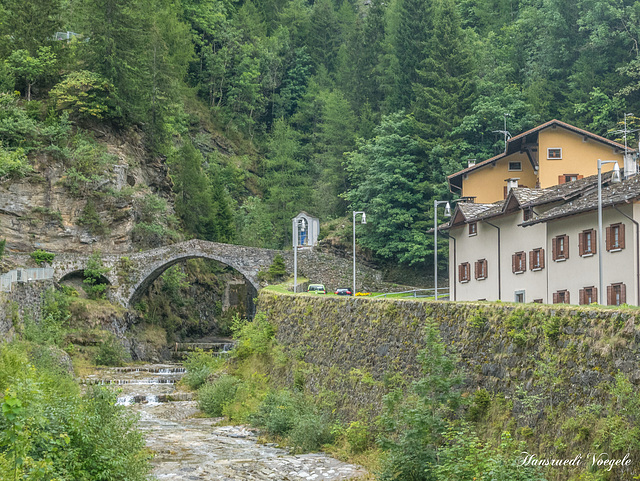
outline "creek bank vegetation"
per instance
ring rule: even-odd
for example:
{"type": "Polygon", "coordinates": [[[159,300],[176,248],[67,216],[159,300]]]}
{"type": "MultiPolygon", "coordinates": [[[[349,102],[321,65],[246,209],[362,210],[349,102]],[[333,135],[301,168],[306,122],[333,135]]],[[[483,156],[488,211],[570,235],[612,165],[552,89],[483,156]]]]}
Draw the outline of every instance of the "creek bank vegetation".
{"type": "Polygon", "coordinates": [[[462,377],[456,370],[456,358],[446,353],[435,323],[429,323],[424,330],[425,348],[421,352],[422,378],[408,385],[403,385],[397,378],[389,379],[384,409],[373,417],[364,411],[354,418],[344,415],[340,408],[340,395],[326,390],[315,396],[305,385],[305,372],[295,371],[292,378],[283,375],[288,366],[296,365],[296,359],[289,359],[275,339],[275,328],[264,312],[259,312],[251,322],[235,317],[232,328],[237,344],[229,358],[216,357],[202,351],[191,354],[185,363],[188,372],[183,381],[189,388],[197,390],[199,407],[207,415],[215,417],[223,416],[231,423],[248,423],[261,430],[266,439],[287,445],[297,453],[323,450],[343,460],[363,464],[380,480],[415,480],[508,479],[514,481],[545,480],[537,468],[521,466],[519,454],[526,446],[505,431],[497,442],[479,439],[475,425],[485,412],[488,402],[481,397],[463,398],[462,377]]]}

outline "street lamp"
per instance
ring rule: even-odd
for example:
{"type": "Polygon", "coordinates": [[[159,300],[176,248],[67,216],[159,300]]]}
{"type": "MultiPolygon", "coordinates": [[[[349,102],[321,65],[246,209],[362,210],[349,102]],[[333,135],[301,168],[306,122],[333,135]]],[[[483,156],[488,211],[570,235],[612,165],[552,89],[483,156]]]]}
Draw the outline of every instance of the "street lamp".
{"type": "Polygon", "coordinates": [[[619,164],[615,160],[603,161],[599,159],[598,160],[597,168],[598,166],[598,245],[599,277],[599,303],[604,306],[603,297],[603,262],[602,258],[603,242],[602,211],[602,191],[601,166],[605,164],[614,163],[612,178],[611,179],[611,183],[619,183],[621,180],[619,164]]]}
{"type": "Polygon", "coordinates": [[[449,201],[442,201],[434,200],[434,286],[435,300],[438,301],[438,275],[437,258],[438,260],[437,251],[437,242],[438,230],[437,211],[438,205],[445,205],[445,209],[444,213],[445,217],[450,217],[451,213],[451,209],[449,201]]]}
{"type": "Polygon", "coordinates": [[[361,220],[361,224],[366,224],[366,216],[365,212],[361,211],[353,211],[353,289],[352,296],[356,297],[355,296],[356,292],[356,252],[355,233],[356,217],[358,214],[362,214],[361,220]]]}

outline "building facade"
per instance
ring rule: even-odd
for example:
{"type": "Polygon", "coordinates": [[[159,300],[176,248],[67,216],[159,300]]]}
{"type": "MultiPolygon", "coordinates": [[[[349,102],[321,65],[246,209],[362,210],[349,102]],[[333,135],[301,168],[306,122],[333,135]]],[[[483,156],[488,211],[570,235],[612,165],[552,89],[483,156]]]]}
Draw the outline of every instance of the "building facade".
{"type": "MultiPolygon", "coordinates": [[[[597,160],[616,160],[628,173],[636,168],[630,165],[635,149],[626,149],[627,154],[625,157],[625,146],[618,143],[557,120],[552,120],[508,140],[504,153],[478,163],[471,162],[468,167],[448,177],[450,192],[465,197],[471,197],[480,203],[492,203],[506,198],[510,187],[515,185],[530,188],[545,188],[597,174],[597,160]]],[[[604,166],[604,171],[611,170],[612,164],[604,166]]]]}
{"type": "Polygon", "coordinates": [[[603,213],[603,233],[602,246],[598,238],[597,201],[597,175],[543,189],[512,188],[506,199],[492,204],[458,203],[449,223],[439,227],[449,235],[449,278],[451,299],[461,301],[489,300],[494,301],[587,304],[601,301],[605,305],[640,304],[639,230],[640,212],[640,176],[633,176],[619,183],[612,183],[610,174],[605,174],[602,183],[603,213]],[[601,248],[603,257],[603,291],[599,292],[598,254],[601,248]]]}

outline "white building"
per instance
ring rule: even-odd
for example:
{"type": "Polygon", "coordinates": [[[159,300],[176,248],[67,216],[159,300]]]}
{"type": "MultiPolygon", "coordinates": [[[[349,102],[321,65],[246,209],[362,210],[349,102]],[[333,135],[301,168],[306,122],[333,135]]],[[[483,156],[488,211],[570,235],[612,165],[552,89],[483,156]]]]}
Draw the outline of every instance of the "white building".
{"type": "Polygon", "coordinates": [[[640,304],[639,254],[640,176],[635,176],[618,183],[610,183],[611,173],[603,174],[603,246],[598,245],[597,198],[597,175],[544,189],[534,189],[518,187],[511,189],[505,200],[490,204],[458,203],[449,223],[438,228],[449,235],[450,299],[459,301],[494,300],[525,302],[588,304],[598,301],[599,272],[598,267],[598,249],[603,248],[603,304],[640,304]]]}

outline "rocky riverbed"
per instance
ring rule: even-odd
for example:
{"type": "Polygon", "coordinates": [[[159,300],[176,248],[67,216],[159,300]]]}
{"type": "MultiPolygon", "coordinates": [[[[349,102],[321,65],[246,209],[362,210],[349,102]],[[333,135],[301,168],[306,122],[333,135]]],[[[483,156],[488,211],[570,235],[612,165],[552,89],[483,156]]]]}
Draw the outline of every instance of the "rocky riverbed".
{"type": "Polygon", "coordinates": [[[159,480],[218,480],[233,481],[256,480],[288,481],[311,480],[335,481],[357,479],[365,476],[366,472],[357,466],[344,463],[321,453],[294,455],[274,445],[257,443],[257,431],[246,426],[219,426],[222,419],[193,417],[198,413],[196,402],[191,400],[171,401],[189,397],[175,393],[175,383],[184,373],[183,369],[167,365],[154,365],[125,370],[105,370],[85,380],[91,384],[106,384],[120,390],[118,402],[140,413],[140,427],[145,434],[147,445],[155,454],[153,461],[153,475],[159,480]]]}

